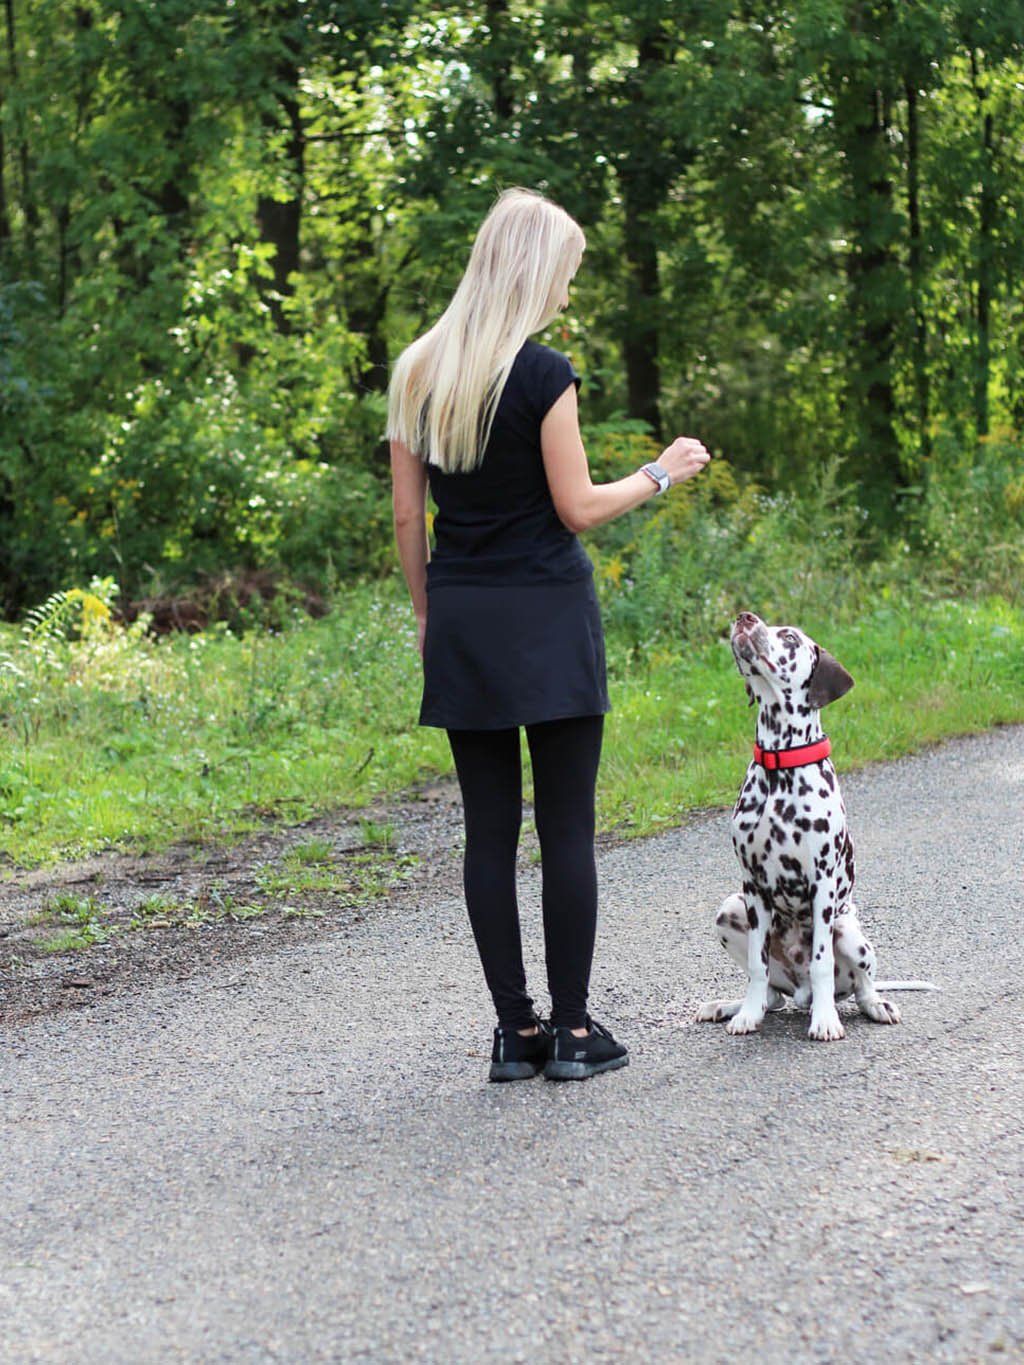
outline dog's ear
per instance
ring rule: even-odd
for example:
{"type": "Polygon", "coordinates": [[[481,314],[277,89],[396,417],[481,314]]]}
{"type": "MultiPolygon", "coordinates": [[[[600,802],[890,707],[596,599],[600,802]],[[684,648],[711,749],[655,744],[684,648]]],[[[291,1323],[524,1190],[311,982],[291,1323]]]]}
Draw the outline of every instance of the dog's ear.
{"type": "Polygon", "coordinates": [[[818,660],[809,682],[808,693],[808,703],[818,710],[841,697],[853,687],[854,680],[847,670],[829,652],[819,648],[818,660]]]}

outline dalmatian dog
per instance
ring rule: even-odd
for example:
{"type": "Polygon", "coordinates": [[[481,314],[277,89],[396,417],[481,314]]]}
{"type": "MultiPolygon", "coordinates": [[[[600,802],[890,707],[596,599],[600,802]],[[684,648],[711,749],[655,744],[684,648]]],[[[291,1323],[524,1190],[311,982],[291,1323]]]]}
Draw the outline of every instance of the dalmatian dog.
{"type": "Polygon", "coordinates": [[[723,946],[748,972],[748,988],[742,1001],[712,1000],[698,1008],[699,1022],[726,1022],[730,1034],[748,1034],[760,1028],[766,1012],[783,1008],[787,996],[810,1013],[809,1038],[827,1042],[845,1037],[835,1002],[853,994],[861,1011],[876,1023],[898,1024],[899,1008],[879,995],[874,981],[875,955],[859,924],[853,900],[854,854],[837,778],[818,713],[853,687],[853,678],[839,662],[797,628],[769,626],[747,611],[735,620],[731,635],[732,650],[752,703],[759,706],[754,756],[733,812],[731,837],[742,871],[742,892],[728,896],[718,913],[715,926],[723,946]]]}

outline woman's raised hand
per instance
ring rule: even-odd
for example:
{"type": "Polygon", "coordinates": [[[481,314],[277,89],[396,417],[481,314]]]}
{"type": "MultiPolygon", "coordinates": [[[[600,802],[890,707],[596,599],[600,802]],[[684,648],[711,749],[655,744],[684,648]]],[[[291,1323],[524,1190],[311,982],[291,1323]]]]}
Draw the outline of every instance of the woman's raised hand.
{"type": "Polygon", "coordinates": [[[711,457],[704,445],[695,438],[680,436],[664,449],[658,458],[658,462],[670,477],[672,484],[680,483],[693,477],[708,463],[711,457]]]}

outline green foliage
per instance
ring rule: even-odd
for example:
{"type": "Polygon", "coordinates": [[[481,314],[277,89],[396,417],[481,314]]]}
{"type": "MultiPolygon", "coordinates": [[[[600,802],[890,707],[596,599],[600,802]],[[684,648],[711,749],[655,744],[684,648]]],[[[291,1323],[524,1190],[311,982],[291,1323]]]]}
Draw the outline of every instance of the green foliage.
{"type": "MultiPolygon", "coordinates": [[[[742,608],[807,628],[856,674],[858,686],[842,710],[849,762],[892,755],[939,736],[1024,717],[1024,625],[1019,527],[1024,488],[1020,450],[992,441],[983,464],[960,463],[955,445],[940,442],[925,485],[911,493],[913,535],[874,559],[864,555],[860,512],[832,465],[807,495],[769,494],[723,461],[714,460],[705,477],[596,534],[591,545],[605,620],[613,702],[602,787],[603,822],[646,830],[687,805],[727,799],[750,724],[725,640],[731,617],[742,608]]],[[[234,632],[221,624],[199,635],[152,638],[141,621],[125,627],[111,612],[112,580],[55,594],[20,627],[0,630],[0,854],[22,865],[114,846],[149,847],[234,836],[273,818],[289,823],[337,807],[368,807],[451,766],[444,733],[414,726],[422,677],[405,589],[393,578],[376,585],[340,588],[331,612],[314,622],[297,610],[277,617],[273,628],[234,632]]],[[[359,896],[398,871],[392,823],[369,812],[361,822],[361,848],[343,856],[322,839],[308,838],[261,875],[262,894],[283,896],[296,913],[304,912],[301,892],[359,896]]],[[[643,432],[611,423],[593,434],[593,445],[609,475],[642,453],[643,432]]],[[[153,902],[134,911],[138,921],[244,914],[251,901],[212,900],[196,910],[153,902]]],[[[81,936],[97,916],[76,910],[60,931],[81,936]]]]}
{"type": "Polygon", "coordinates": [[[94,897],[79,897],[71,893],[63,893],[50,900],[35,917],[33,922],[42,925],[60,924],[66,926],[58,932],[42,940],[40,945],[45,952],[62,952],[90,946],[107,941],[111,935],[111,928],[105,920],[102,909],[94,897]]]}
{"type": "Polygon", "coordinates": [[[201,635],[152,638],[143,629],[115,624],[77,636],[8,627],[0,637],[0,726],[5,756],[0,766],[0,846],[30,862],[57,845],[67,855],[129,842],[148,845],[241,832],[272,816],[297,821],[331,805],[368,803],[379,792],[411,785],[445,761],[444,735],[419,736],[408,729],[419,677],[414,627],[397,584],[341,590],[335,611],[317,623],[296,613],[273,633],[253,629],[240,636],[221,626],[201,635]]]}
{"type": "Polygon", "coordinates": [[[991,590],[1019,600],[1024,579],[1024,453],[1019,446],[995,437],[981,444],[976,454],[969,454],[955,439],[943,435],[936,444],[935,454],[924,473],[923,485],[911,490],[911,496],[918,500],[910,524],[936,568],[936,574],[951,591],[971,592],[976,583],[985,583],[991,590]]]}
{"type": "Polygon", "coordinates": [[[850,611],[862,604],[875,574],[857,561],[859,525],[863,516],[839,479],[838,461],[826,466],[803,497],[784,492],[768,495],[759,485],[738,475],[725,461],[715,460],[701,479],[685,486],[680,495],[648,504],[647,515],[637,518],[627,541],[618,527],[611,536],[596,534],[593,547],[609,631],[632,651],[644,655],[658,640],[712,640],[739,610],[751,608],[771,619],[788,614],[794,622],[822,612],[839,592],[850,611]]]}
{"type": "MultiPolygon", "coordinates": [[[[315,588],[380,572],[390,555],[382,402],[390,362],[445,306],[480,218],[504,184],[542,187],[580,217],[589,241],[570,310],[548,336],[580,365],[596,469],[605,470],[602,432],[698,433],[747,485],[801,501],[832,463],[872,517],[863,529],[876,554],[914,538],[919,520],[936,545],[951,441],[959,463],[992,469],[987,438],[1024,426],[1019,280],[1024,262],[1024,233],[1014,205],[1024,157],[1024,0],[849,4],[847,0],[801,0],[795,4],[614,5],[604,0],[512,0],[463,6],[264,0],[245,9],[219,0],[135,4],[26,0],[11,7],[0,51],[0,608],[10,618],[67,584],[114,577],[122,600],[184,590],[210,576],[260,571],[315,588]]],[[[642,547],[651,574],[666,557],[662,527],[642,547]]],[[[683,570],[695,579],[711,546],[693,546],[683,570]]]]}

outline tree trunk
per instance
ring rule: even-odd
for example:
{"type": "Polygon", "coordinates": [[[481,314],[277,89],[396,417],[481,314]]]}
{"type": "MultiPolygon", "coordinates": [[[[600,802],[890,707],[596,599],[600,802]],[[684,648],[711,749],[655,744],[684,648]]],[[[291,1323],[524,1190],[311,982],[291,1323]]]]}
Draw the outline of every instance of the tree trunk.
{"type": "Polygon", "coordinates": [[[364,393],[386,393],[389,381],[389,365],[388,346],[384,328],[389,288],[383,281],[376,262],[370,217],[367,212],[358,241],[349,254],[352,265],[349,274],[355,284],[355,293],[347,305],[348,326],[352,332],[365,338],[365,352],[355,380],[357,391],[364,393]]]}
{"type": "Polygon", "coordinates": [[[0,257],[3,254],[11,238],[10,220],[8,210],[6,183],[6,156],[3,121],[3,93],[0,89],[0,257]]]}
{"type": "Polygon", "coordinates": [[[976,436],[988,436],[990,424],[989,403],[989,388],[991,357],[991,307],[993,295],[993,240],[996,226],[997,206],[993,182],[994,123],[991,110],[985,109],[985,91],[979,79],[978,53],[971,50],[971,69],[975,96],[981,116],[981,157],[976,260],[976,291],[975,314],[976,342],[973,398],[976,436]]]}
{"type": "Polygon", "coordinates": [[[488,50],[494,109],[497,119],[504,124],[511,119],[514,109],[510,72],[511,68],[505,38],[509,9],[508,0],[487,0],[485,12],[488,32],[488,50]]]}
{"type": "MultiPolygon", "coordinates": [[[[660,277],[656,217],[668,191],[669,172],[657,145],[647,148],[635,147],[617,163],[624,208],[624,253],[626,260],[626,311],[622,340],[626,372],[629,416],[647,422],[657,438],[661,436],[659,345],[660,277]]],[[[668,38],[660,26],[640,39],[637,48],[638,61],[632,103],[635,117],[642,120],[649,80],[671,61],[668,38]]]]}
{"type": "MultiPolygon", "coordinates": [[[[277,107],[288,129],[288,138],[285,147],[285,174],[293,192],[286,201],[263,195],[257,201],[257,218],[262,239],[274,247],[273,278],[267,301],[277,332],[287,334],[291,329],[282,301],[295,293],[290,277],[300,269],[302,207],[305,177],[306,139],[299,100],[299,85],[301,73],[301,50],[299,40],[290,35],[282,40],[286,51],[276,69],[277,107]]],[[[277,121],[268,115],[265,122],[269,133],[276,133],[277,121]]]]}
{"type": "MultiPolygon", "coordinates": [[[[190,211],[190,199],[186,188],[182,182],[185,178],[186,166],[181,157],[181,150],[187,137],[192,111],[187,101],[180,99],[169,102],[167,106],[171,115],[170,126],[166,134],[166,140],[172,150],[172,164],[175,169],[157,192],[157,206],[172,230],[184,225],[190,211]]],[[[185,254],[187,243],[181,242],[181,255],[185,254]]]]}
{"type": "MultiPolygon", "coordinates": [[[[71,231],[72,214],[69,190],[64,198],[54,209],[57,231],[57,304],[59,317],[64,315],[73,281],[81,271],[81,251],[73,241],[71,231]]],[[[77,160],[79,153],[79,142],[87,125],[89,112],[95,90],[95,67],[90,82],[90,70],[83,66],[75,98],[75,122],[71,153],[77,160]]],[[[75,10],[75,42],[81,43],[94,26],[95,14],[83,5],[76,5],[75,10]]]]}
{"type": "Polygon", "coordinates": [[[930,429],[930,384],[927,361],[928,333],[923,294],[923,255],[919,184],[920,158],[918,95],[916,82],[909,78],[904,85],[907,107],[907,188],[909,231],[909,262],[912,310],[914,322],[913,349],[913,365],[917,426],[923,459],[930,458],[932,445],[930,429]]]}
{"type": "Polygon", "coordinates": [[[889,491],[904,482],[896,434],[893,371],[897,321],[902,315],[906,300],[895,249],[896,224],[888,146],[888,97],[867,74],[867,79],[850,79],[835,100],[836,128],[847,171],[849,250],[846,266],[852,332],[848,400],[853,411],[859,474],[866,503],[886,516],[890,509],[889,491]]]}
{"type": "Polygon", "coordinates": [[[623,346],[626,372],[629,415],[648,423],[656,437],[661,436],[658,308],[660,295],[660,273],[652,218],[658,207],[658,198],[647,188],[624,177],[623,188],[625,227],[624,246],[627,265],[626,288],[626,313],[623,346]]]}
{"type": "Polygon", "coordinates": [[[69,204],[65,201],[58,206],[55,214],[57,230],[57,311],[59,317],[63,317],[66,311],[68,294],[69,256],[68,235],[71,219],[69,204]]]}
{"type": "MultiPolygon", "coordinates": [[[[34,195],[32,161],[23,119],[19,112],[15,121],[16,155],[20,172],[21,204],[24,224],[26,257],[30,267],[34,270],[36,258],[36,241],[39,225],[39,214],[34,195]]],[[[12,88],[17,88],[19,81],[19,68],[15,16],[13,0],[5,0],[6,33],[8,50],[8,71],[12,88]]]]}

